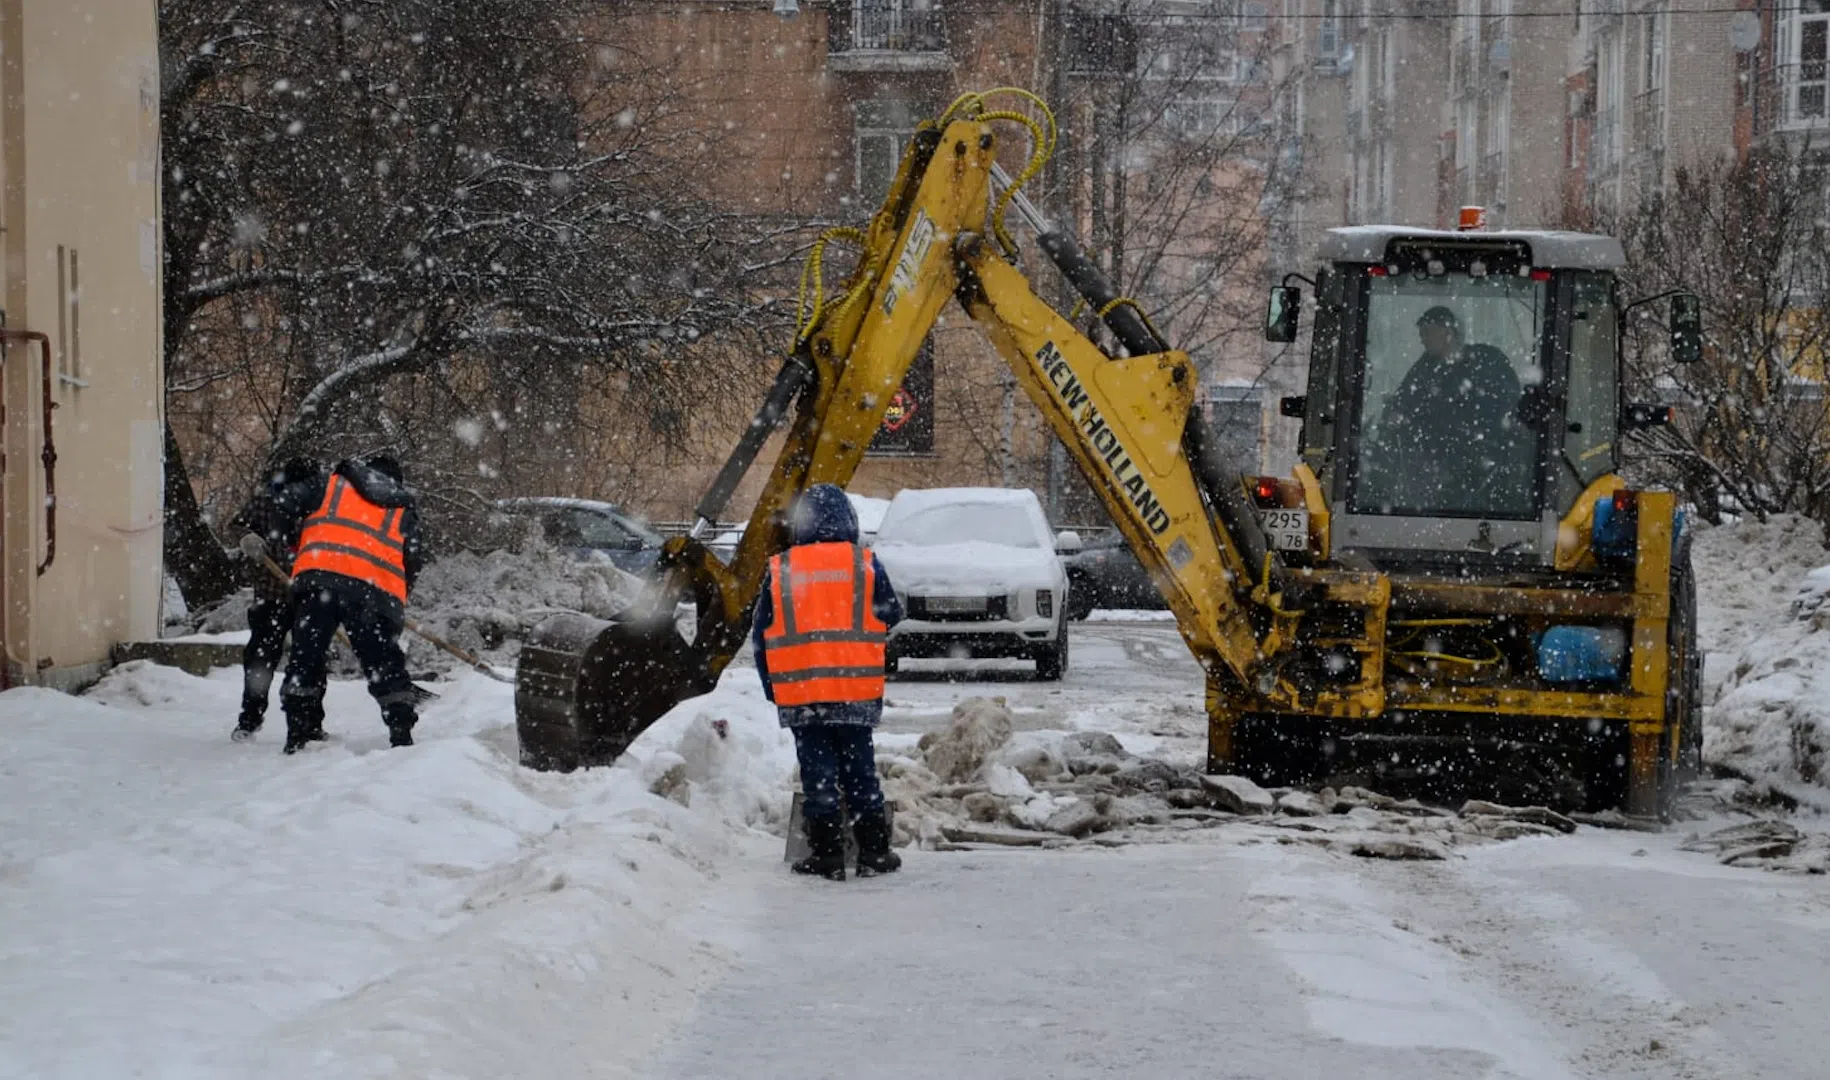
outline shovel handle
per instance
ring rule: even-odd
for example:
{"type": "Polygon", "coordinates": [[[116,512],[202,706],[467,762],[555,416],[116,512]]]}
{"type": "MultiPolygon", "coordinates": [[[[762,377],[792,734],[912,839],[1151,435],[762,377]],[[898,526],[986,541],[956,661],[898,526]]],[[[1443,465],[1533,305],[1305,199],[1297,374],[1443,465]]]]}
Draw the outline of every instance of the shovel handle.
{"type": "MultiPolygon", "coordinates": [[[[291,577],[272,558],[263,544],[252,534],[247,534],[241,541],[240,548],[244,554],[256,555],[260,561],[276,579],[290,585],[291,577]]],[[[355,648],[340,625],[335,631],[335,639],[347,649],[353,652],[355,648]]]]}
{"type": "Polygon", "coordinates": [[[431,644],[445,651],[460,660],[473,669],[497,681],[512,684],[513,680],[499,674],[483,659],[440,637],[426,630],[412,618],[408,617],[403,620],[406,628],[431,644]]]}
{"type": "MultiPolygon", "coordinates": [[[[500,675],[483,659],[426,630],[416,620],[406,616],[403,621],[406,629],[465,663],[469,667],[497,681],[513,684],[513,680],[500,675]]],[[[241,542],[241,549],[248,554],[255,554],[271,573],[281,580],[289,582],[290,578],[280,566],[273,560],[257,537],[249,533],[241,542]]],[[[352,647],[340,626],[336,631],[337,639],[347,647],[352,647]]]]}

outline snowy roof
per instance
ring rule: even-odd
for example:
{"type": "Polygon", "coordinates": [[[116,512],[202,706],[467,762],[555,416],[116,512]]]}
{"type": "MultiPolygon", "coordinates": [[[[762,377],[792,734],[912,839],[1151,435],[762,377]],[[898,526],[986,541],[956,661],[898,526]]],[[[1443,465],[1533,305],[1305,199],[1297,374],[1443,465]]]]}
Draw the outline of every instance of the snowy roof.
{"type": "Polygon", "coordinates": [[[904,489],[898,492],[893,501],[901,514],[938,505],[983,504],[1033,506],[1041,505],[1031,489],[1012,489],[985,487],[955,487],[927,489],[904,489]]]}
{"type": "Polygon", "coordinates": [[[1580,269],[1615,269],[1625,265],[1624,251],[1617,239],[1600,235],[1550,230],[1455,231],[1424,229],[1392,225],[1368,225],[1329,229],[1318,246],[1318,257],[1324,261],[1379,262],[1385,258],[1388,245],[1393,240],[1435,240],[1463,243],[1471,241],[1518,241],[1528,245],[1535,266],[1580,269]]]}
{"type": "Polygon", "coordinates": [[[496,500],[495,509],[505,512],[552,509],[579,509],[625,517],[630,516],[618,505],[601,501],[566,497],[516,497],[496,500]]]}
{"type": "Polygon", "coordinates": [[[847,495],[858,518],[861,532],[868,534],[875,533],[880,528],[883,518],[889,507],[890,501],[886,499],[852,494],[848,492],[847,495]]]}

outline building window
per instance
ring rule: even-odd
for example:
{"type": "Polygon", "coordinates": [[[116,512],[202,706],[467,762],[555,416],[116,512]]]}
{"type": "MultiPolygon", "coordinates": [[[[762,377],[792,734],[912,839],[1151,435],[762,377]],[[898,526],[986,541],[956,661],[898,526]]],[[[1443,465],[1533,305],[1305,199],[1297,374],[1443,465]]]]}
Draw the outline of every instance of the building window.
{"type": "Polygon", "coordinates": [[[1603,37],[1597,49],[1595,100],[1596,104],[1591,149],[1591,166],[1593,173],[1610,174],[1618,164],[1622,112],[1621,43],[1619,34],[1609,34],[1603,37]]]}
{"type": "Polygon", "coordinates": [[[1336,8],[1336,0],[1322,0],[1322,15],[1318,31],[1319,47],[1318,51],[1321,58],[1328,60],[1334,60],[1338,58],[1340,50],[1339,35],[1336,8]]]}
{"type": "Polygon", "coordinates": [[[1208,20],[1165,18],[1150,29],[1146,47],[1150,52],[1145,78],[1184,85],[1200,82],[1232,82],[1239,79],[1241,68],[1235,35],[1229,32],[1216,32],[1208,20]]]}
{"type": "Polygon", "coordinates": [[[855,108],[855,178],[858,195],[867,203],[879,202],[887,193],[895,177],[903,152],[912,136],[916,122],[911,107],[900,101],[860,102],[855,108]]]}
{"type": "Polygon", "coordinates": [[[1236,102],[1231,99],[1207,98],[1178,98],[1168,103],[1164,109],[1163,123],[1168,132],[1187,140],[1198,142],[1239,135],[1243,128],[1243,120],[1236,102]]]}
{"type": "Polygon", "coordinates": [[[1787,95],[1786,119],[1792,125],[1820,125],[1827,120],[1827,63],[1830,59],[1830,0],[1800,0],[1790,7],[1781,23],[1779,55],[1787,70],[1784,81],[1787,95]]]}
{"type": "Polygon", "coordinates": [[[1665,17],[1659,13],[1645,15],[1640,93],[1655,92],[1663,88],[1664,82],[1665,56],[1665,17]]]}
{"type": "Polygon", "coordinates": [[[1131,20],[1119,15],[1093,14],[1077,10],[1064,12],[1062,23],[1067,73],[1076,75],[1130,74],[1136,70],[1138,39],[1137,27],[1131,20]]]}
{"type": "Polygon", "coordinates": [[[77,249],[60,245],[56,248],[59,304],[58,309],[59,344],[58,357],[58,380],[66,385],[83,386],[80,327],[81,297],[80,267],[77,249]]]}
{"type": "Polygon", "coordinates": [[[1242,29],[1247,32],[1264,32],[1268,27],[1268,19],[1269,9],[1266,3],[1251,0],[1243,5],[1242,29]]]}

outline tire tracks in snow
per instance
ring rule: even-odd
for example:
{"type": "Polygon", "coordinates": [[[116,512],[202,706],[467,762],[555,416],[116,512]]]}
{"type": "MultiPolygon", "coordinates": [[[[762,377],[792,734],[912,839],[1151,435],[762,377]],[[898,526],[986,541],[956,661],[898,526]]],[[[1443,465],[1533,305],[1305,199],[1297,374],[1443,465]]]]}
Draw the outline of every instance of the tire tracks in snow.
{"type": "Polygon", "coordinates": [[[1556,1032],[1573,1067],[1592,1080],[1753,1080],[1757,1075],[1742,1065],[1699,1010],[1684,1001],[1629,949],[1605,931],[1586,924],[1579,904],[1551,888],[1534,887],[1485,867],[1478,861],[1369,867],[1367,876],[1388,891],[1395,926],[1450,948],[1480,980],[1499,990],[1556,1032]]]}

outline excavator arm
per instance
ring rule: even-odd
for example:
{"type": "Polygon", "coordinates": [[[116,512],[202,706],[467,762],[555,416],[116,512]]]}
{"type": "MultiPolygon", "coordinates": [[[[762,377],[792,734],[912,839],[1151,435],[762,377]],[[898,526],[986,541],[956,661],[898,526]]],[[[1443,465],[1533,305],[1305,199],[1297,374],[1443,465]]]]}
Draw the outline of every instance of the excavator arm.
{"type": "Polygon", "coordinates": [[[1167,598],[1186,642],[1213,680],[1274,701],[1293,701],[1296,690],[1279,676],[1273,654],[1293,636],[1297,614],[1286,609],[1287,576],[1259,529],[1238,477],[1209,450],[1193,409],[1198,374],[1188,355],[1169,348],[1130,303],[1116,296],[1095,265],[1021,199],[1020,184],[1039,167],[1053,136],[1023,114],[987,111],[982,96],[969,95],[912,139],[886,200],[864,233],[858,265],[833,299],[824,299],[817,274],[822,248],[812,259],[813,306],[764,404],[699,507],[694,532],[669,542],[660,561],[668,583],[648,615],[606,624],[569,615],[538,631],[524,652],[517,704],[525,762],[544,768],[609,761],[673,704],[709,690],[742,646],[769,558],[786,545],[786,508],[812,483],[848,485],[918,350],[950,298],[955,298],[999,350],[1167,598]],[[1043,250],[1105,322],[1124,355],[1115,358],[1035,294],[1000,218],[1014,201],[1037,230],[1043,250]],[[794,417],[740,543],[728,565],[698,542],[792,406],[794,417]],[[1039,145],[1023,178],[1006,182],[996,163],[996,121],[1026,122],[1039,145]],[[672,626],[670,598],[690,595],[698,616],[690,644],[672,626]]]}

